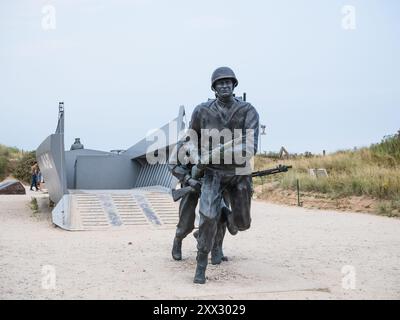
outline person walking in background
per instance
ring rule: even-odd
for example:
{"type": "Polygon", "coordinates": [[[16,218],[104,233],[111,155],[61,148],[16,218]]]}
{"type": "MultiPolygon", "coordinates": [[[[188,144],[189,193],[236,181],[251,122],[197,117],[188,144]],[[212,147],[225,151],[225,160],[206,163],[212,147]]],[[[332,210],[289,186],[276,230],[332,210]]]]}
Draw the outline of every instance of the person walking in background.
{"type": "Polygon", "coordinates": [[[36,176],[37,186],[39,190],[41,190],[42,176],[39,166],[37,172],[36,176]]]}
{"type": "Polygon", "coordinates": [[[31,185],[30,190],[33,191],[33,187],[37,188],[36,189],[36,191],[38,191],[37,180],[37,175],[39,170],[38,163],[35,161],[33,165],[31,167],[31,185]]]}

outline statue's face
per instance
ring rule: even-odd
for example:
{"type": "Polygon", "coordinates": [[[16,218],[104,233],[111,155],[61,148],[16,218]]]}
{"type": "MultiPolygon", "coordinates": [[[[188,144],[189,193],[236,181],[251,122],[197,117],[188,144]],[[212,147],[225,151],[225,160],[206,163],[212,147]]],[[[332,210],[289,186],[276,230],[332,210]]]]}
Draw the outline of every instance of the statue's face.
{"type": "Polygon", "coordinates": [[[234,85],[232,79],[228,79],[221,79],[216,81],[214,87],[215,90],[218,96],[223,98],[231,96],[233,93],[234,85]]]}

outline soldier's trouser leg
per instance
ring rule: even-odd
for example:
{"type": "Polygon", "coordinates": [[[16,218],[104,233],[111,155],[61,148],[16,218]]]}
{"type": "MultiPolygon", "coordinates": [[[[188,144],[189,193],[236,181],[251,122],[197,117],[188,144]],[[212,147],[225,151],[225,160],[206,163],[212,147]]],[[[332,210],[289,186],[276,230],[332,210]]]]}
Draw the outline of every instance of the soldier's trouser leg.
{"type": "Polygon", "coordinates": [[[229,197],[229,193],[225,190],[224,192],[223,201],[221,212],[221,215],[222,219],[226,221],[226,226],[230,234],[235,235],[238,233],[238,229],[234,222],[233,216],[232,212],[229,207],[230,205],[229,197]]]}
{"type": "Polygon", "coordinates": [[[181,249],[182,245],[182,241],[194,228],[195,215],[195,211],[198,201],[199,194],[195,193],[189,193],[182,197],[179,208],[179,222],[178,222],[172,250],[172,255],[173,259],[178,260],[182,260],[182,254],[181,249]]]}
{"type": "Polygon", "coordinates": [[[195,216],[195,211],[198,203],[199,195],[198,193],[191,192],[183,196],[180,203],[179,208],[179,221],[177,225],[176,233],[176,237],[180,239],[184,239],[187,235],[191,233],[194,228],[195,216]]]}
{"type": "Polygon", "coordinates": [[[215,264],[219,264],[223,261],[227,261],[229,259],[224,256],[223,249],[223,242],[227,228],[232,235],[237,235],[238,229],[234,223],[233,219],[233,215],[229,207],[229,197],[225,192],[223,198],[224,198],[223,203],[221,209],[221,216],[217,228],[217,232],[212,250],[211,251],[211,263],[215,265],[215,264]]]}
{"type": "Polygon", "coordinates": [[[218,264],[220,264],[225,257],[224,258],[223,250],[222,245],[223,247],[223,242],[226,231],[226,222],[221,215],[221,218],[217,225],[217,230],[214,241],[213,247],[211,251],[211,262],[213,265],[218,264]]]}
{"type": "Polygon", "coordinates": [[[197,265],[194,280],[194,282],[202,284],[206,282],[205,273],[208,262],[208,255],[211,250],[213,246],[218,227],[216,218],[211,218],[206,217],[200,213],[200,219],[199,234],[197,240],[198,242],[197,247],[198,251],[197,256],[197,265]]]}
{"type": "Polygon", "coordinates": [[[252,180],[251,176],[236,176],[230,184],[229,189],[229,195],[232,213],[234,222],[240,232],[249,229],[251,224],[251,218],[250,214],[251,204],[251,199],[253,190],[252,185],[252,180]]]}
{"type": "Polygon", "coordinates": [[[196,283],[205,283],[206,280],[205,275],[206,268],[208,261],[208,255],[214,244],[215,237],[218,229],[218,223],[221,217],[221,203],[222,199],[221,184],[221,176],[217,173],[208,174],[206,172],[202,186],[200,201],[200,211],[199,234],[197,240],[198,242],[197,247],[198,251],[197,258],[197,266],[194,281],[196,283]]]}

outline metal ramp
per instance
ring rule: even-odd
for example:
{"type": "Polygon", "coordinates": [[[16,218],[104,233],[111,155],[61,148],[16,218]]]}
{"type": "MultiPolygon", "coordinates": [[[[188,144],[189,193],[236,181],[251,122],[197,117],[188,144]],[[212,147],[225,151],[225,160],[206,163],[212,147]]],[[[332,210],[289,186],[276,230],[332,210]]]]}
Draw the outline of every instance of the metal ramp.
{"type": "Polygon", "coordinates": [[[175,227],[178,221],[178,203],[173,202],[169,189],[159,186],[155,186],[125,190],[70,190],[55,207],[52,213],[54,223],[60,227],[67,230],[98,230],[144,226],[152,226],[156,227],[169,226],[175,227]]]}

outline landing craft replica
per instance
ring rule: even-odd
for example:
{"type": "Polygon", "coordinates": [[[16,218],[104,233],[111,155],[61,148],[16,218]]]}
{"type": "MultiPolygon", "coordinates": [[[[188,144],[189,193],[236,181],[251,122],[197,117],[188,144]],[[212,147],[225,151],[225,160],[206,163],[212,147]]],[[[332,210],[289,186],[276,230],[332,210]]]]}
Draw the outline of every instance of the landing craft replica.
{"type": "Polygon", "coordinates": [[[166,141],[163,145],[157,144],[151,139],[143,139],[125,151],[109,152],[85,149],[78,139],[69,151],[65,151],[64,142],[64,104],[60,101],[57,129],[40,144],[36,151],[37,160],[42,172],[50,198],[55,204],[52,214],[52,222],[65,230],[92,230],[133,225],[176,225],[178,218],[178,208],[171,198],[171,189],[175,187],[178,182],[169,171],[166,161],[153,164],[148,162],[149,156],[160,153],[168,154],[170,149],[175,145],[180,132],[185,129],[184,117],[185,113],[183,105],[179,110],[178,117],[159,129],[166,136],[166,141]]]}

